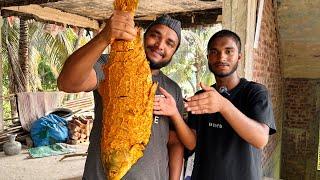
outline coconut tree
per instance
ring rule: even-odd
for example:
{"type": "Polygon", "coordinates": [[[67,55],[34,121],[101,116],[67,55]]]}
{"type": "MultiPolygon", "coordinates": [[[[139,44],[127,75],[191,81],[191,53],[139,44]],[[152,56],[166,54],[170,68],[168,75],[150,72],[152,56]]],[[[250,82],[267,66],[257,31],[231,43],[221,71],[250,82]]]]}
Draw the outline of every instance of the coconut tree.
{"type": "MultiPolygon", "coordinates": [[[[22,23],[19,23],[19,18],[4,18],[4,24],[2,27],[3,36],[2,37],[2,58],[4,65],[4,83],[5,89],[8,89],[9,94],[26,91],[25,84],[28,84],[30,91],[55,90],[56,88],[56,79],[63,64],[65,59],[77,48],[84,44],[88,41],[88,38],[82,38],[85,30],[79,29],[75,32],[70,28],[60,27],[58,31],[53,31],[45,24],[29,20],[22,19],[22,23]],[[21,45],[19,49],[19,44],[21,45]]],[[[11,102],[11,112],[15,112],[15,102],[11,102]]]]}
{"type": "Polygon", "coordinates": [[[88,40],[87,38],[83,38],[83,29],[77,29],[77,32],[70,28],[59,27],[59,30],[52,33],[52,28],[49,26],[56,26],[44,24],[37,22],[32,24],[37,27],[35,32],[30,32],[35,37],[31,39],[30,50],[30,55],[35,63],[34,63],[37,67],[38,74],[42,85],[44,89],[48,88],[52,90],[56,90],[56,80],[62,67],[64,62],[68,56],[78,48],[87,42],[88,40]]]}
{"type": "Polygon", "coordinates": [[[20,90],[17,92],[27,92],[30,91],[30,82],[30,65],[28,53],[29,44],[28,29],[28,22],[26,18],[22,16],[21,18],[20,16],[20,26],[19,31],[20,29],[19,38],[19,47],[18,51],[19,57],[18,55],[19,62],[22,72],[22,74],[24,77],[21,83],[22,83],[22,87],[21,91],[20,90]]]}
{"type": "MultiPolygon", "coordinates": [[[[18,24],[11,20],[13,19],[6,18],[2,27],[3,36],[2,37],[2,58],[5,65],[4,68],[4,80],[8,81],[4,81],[4,85],[7,85],[9,94],[12,94],[16,92],[20,92],[23,91],[23,87],[22,83],[24,80],[24,76],[20,67],[17,54],[18,54],[18,47],[17,49],[19,42],[18,38],[19,32],[19,28],[18,24]]],[[[11,108],[12,112],[16,112],[15,102],[14,99],[10,99],[11,108]]],[[[12,114],[13,117],[16,114],[12,114]]]]}

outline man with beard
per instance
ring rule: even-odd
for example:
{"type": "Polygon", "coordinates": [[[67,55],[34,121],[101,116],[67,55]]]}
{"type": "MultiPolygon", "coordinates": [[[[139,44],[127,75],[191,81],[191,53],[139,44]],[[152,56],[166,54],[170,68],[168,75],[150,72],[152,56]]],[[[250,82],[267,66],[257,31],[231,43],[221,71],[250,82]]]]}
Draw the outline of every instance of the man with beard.
{"type": "MultiPolygon", "coordinates": [[[[67,60],[59,76],[58,81],[59,89],[68,92],[77,92],[94,90],[95,106],[95,118],[92,130],[90,136],[90,142],[83,178],[87,180],[99,180],[106,179],[100,158],[100,144],[102,124],[102,104],[100,95],[96,88],[101,81],[105,78],[101,66],[107,62],[108,56],[103,54],[104,49],[115,40],[133,40],[137,33],[134,27],[133,17],[127,12],[115,11],[106,23],[106,27],[94,38],[84,46],[72,54],[67,60]]],[[[183,158],[183,146],[178,139],[175,131],[168,119],[172,118],[172,111],[164,109],[158,109],[157,102],[162,102],[166,99],[158,95],[155,99],[154,120],[152,126],[152,133],[148,144],[144,152],[144,156],[137,161],[123,178],[127,180],[158,180],[169,179],[178,180],[181,173],[183,158]]],[[[179,113],[174,116],[182,119],[181,116],[183,109],[183,100],[180,87],[173,81],[163,74],[160,69],[170,63],[173,55],[179,46],[181,38],[181,22],[168,16],[162,16],[153,22],[147,29],[144,35],[144,43],[146,56],[150,64],[153,81],[160,83],[156,94],[167,93],[173,99],[173,103],[177,105],[173,108],[179,113]]]]}
{"type": "Polygon", "coordinates": [[[208,65],[216,80],[216,84],[209,87],[201,83],[202,90],[195,95],[187,99],[185,106],[186,110],[189,111],[188,123],[194,133],[192,133],[184,126],[176,127],[177,133],[181,141],[190,150],[195,150],[195,159],[191,179],[196,180],[255,180],[262,179],[261,166],[261,151],[268,141],[268,136],[276,132],[270,97],[265,86],[239,77],[236,71],[242,56],[241,51],[241,44],[239,36],[233,32],[228,30],[222,30],[213,35],[208,42],[207,51],[208,65]]]}

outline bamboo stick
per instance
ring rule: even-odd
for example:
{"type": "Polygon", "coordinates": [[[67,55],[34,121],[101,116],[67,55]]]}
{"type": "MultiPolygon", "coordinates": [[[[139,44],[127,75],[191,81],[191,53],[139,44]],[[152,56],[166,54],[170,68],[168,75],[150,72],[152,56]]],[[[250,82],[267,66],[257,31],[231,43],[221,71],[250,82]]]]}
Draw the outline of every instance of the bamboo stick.
{"type": "Polygon", "coordinates": [[[21,130],[19,129],[20,130],[9,131],[11,132],[1,133],[0,136],[0,142],[2,138],[3,139],[7,139],[7,134],[15,134],[19,135],[25,133],[24,131],[18,132],[21,130]]]}
{"type": "Polygon", "coordinates": [[[3,121],[7,121],[12,120],[19,119],[19,117],[12,117],[14,118],[9,118],[3,119],[3,121]]]}

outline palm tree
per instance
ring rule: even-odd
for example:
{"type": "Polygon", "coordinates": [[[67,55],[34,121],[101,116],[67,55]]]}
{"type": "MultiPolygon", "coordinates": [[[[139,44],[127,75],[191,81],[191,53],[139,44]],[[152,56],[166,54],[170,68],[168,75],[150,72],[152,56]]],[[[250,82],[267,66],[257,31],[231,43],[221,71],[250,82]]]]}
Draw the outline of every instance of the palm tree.
{"type": "MultiPolygon", "coordinates": [[[[23,90],[23,86],[21,82],[23,82],[24,77],[18,61],[18,55],[17,57],[18,51],[17,52],[18,42],[18,31],[19,27],[18,27],[17,23],[13,23],[11,28],[11,23],[7,20],[9,19],[4,19],[4,23],[2,29],[3,34],[2,39],[2,54],[3,62],[7,62],[8,65],[6,71],[7,74],[4,74],[4,77],[7,77],[8,83],[7,82],[8,88],[8,94],[12,94],[16,92],[22,92],[23,90]]],[[[13,117],[15,116],[16,108],[14,99],[10,100],[12,114],[10,115],[13,117]]]]}
{"type": "Polygon", "coordinates": [[[51,34],[48,26],[56,26],[54,25],[48,25],[36,22],[32,25],[37,27],[34,32],[29,32],[35,37],[31,39],[30,51],[30,58],[36,61],[35,65],[39,75],[40,81],[42,80],[42,86],[51,87],[48,89],[55,90],[56,88],[56,80],[63,65],[67,57],[78,48],[84,44],[89,40],[83,37],[84,30],[82,29],[75,33],[71,28],[62,28],[55,33],[51,34]],[[49,80],[49,84],[45,84],[44,80],[49,80]]]}
{"type": "Polygon", "coordinates": [[[30,72],[30,65],[28,53],[29,44],[28,31],[28,23],[26,18],[22,16],[20,19],[20,31],[19,36],[20,34],[19,43],[19,48],[18,52],[19,56],[19,63],[22,70],[22,74],[24,77],[24,79],[22,81],[22,89],[17,92],[29,92],[30,90],[30,72]]]}
{"type": "MultiPolygon", "coordinates": [[[[24,19],[22,19],[20,24],[17,18],[13,21],[8,20],[13,18],[5,18],[2,28],[3,35],[2,38],[2,58],[4,65],[3,78],[4,76],[4,87],[9,90],[5,93],[12,94],[19,92],[24,92],[27,88],[31,91],[52,90],[56,90],[56,80],[63,64],[65,59],[77,48],[78,48],[87,42],[89,38],[83,38],[84,30],[80,28],[76,33],[70,28],[65,28],[63,27],[53,35],[50,30],[46,29],[48,25],[42,23],[24,19]]],[[[16,112],[15,102],[11,102],[11,112],[16,112]]]]}

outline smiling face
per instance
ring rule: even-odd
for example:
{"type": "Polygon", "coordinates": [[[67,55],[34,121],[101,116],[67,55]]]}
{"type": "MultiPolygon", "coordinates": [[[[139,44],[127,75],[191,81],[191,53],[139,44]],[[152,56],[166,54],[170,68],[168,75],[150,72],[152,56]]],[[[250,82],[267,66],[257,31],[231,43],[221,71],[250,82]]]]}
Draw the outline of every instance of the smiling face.
{"type": "Polygon", "coordinates": [[[220,78],[226,77],[232,75],[237,69],[239,60],[241,59],[241,54],[238,49],[238,47],[235,41],[232,37],[220,37],[216,39],[209,45],[208,54],[208,63],[210,71],[217,77],[220,78]]]}
{"type": "Polygon", "coordinates": [[[153,69],[159,69],[169,64],[178,46],[179,40],[177,35],[175,31],[168,27],[168,26],[160,24],[158,24],[151,27],[150,28],[146,33],[144,40],[145,51],[146,55],[147,58],[150,63],[150,68],[153,69]]]}

